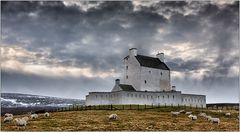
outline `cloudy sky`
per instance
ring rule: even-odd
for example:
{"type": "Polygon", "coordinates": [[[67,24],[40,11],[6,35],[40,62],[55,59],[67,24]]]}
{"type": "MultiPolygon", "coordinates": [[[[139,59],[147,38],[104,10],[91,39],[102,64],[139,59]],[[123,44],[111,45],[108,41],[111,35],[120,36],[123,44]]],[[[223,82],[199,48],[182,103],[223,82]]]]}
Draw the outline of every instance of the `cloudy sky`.
{"type": "Polygon", "coordinates": [[[143,2],[138,1],[116,2],[96,2],[61,1],[57,2],[1,2],[1,35],[2,39],[1,46],[1,78],[2,92],[15,92],[62,97],[85,99],[85,95],[91,91],[110,91],[114,84],[114,80],[121,77],[123,69],[123,59],[128,53],[129,48],[136,47],[139,54],[150,56],[155,56],[156,52],[165,52],[165,61],[171,69],[171,80],[172,85],[176,85],[177,90],[187,93],[202,94],[207,95],[207,102],[238,102],[239,92],[238,76],[239,72],[239,58],[238,54],[239,48],[238,41],[239,29],[239,2],[230,1],[192,2],[188,1],[176,2],[171,1],[165,2],[161,1],[143,2]]]}

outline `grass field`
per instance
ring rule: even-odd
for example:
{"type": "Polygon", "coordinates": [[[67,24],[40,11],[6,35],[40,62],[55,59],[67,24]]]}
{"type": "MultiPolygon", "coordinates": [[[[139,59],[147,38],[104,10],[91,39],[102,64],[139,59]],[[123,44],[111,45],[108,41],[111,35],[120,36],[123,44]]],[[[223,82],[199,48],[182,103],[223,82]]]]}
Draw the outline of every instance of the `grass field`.
{"type": "MultiPolygon", "coordinates": [[[[79,111],[57,112],[50,113],[50,118],[44,118],[42,114],[39,114],[39,118],[35,120],[31,120],[26,127],[19,127],[15,126],[13,122],[9,123],[3,123],[3,116],[1,122],[1,131],[15,131],[19,130],[36,131],[66,131],[97,130],[95,131],[107,130],[111,131],[116,130],[129,130],[136,131],[147,130],[151,131],[158,130],[167,130],[174,131],[172,130],[193,131],[195,130],[200,131],[238,131],[239,129],[238,111],[232,110],[226,110],[221,113],[217,113],[216,111],[212,110],[191,109],[191,111],[196,115],[202,111],[214,117],[219,117],[221,121],[220,125],[210,123],[205,119],[198,116],[198,119],[195,121],[191,121],[184,113],[176,117],[171,116],[170,111],[174,110],[174,108],[158,108],[160,109],[137,110],[116,110],[112,111],[108,110],[95,110],[79,111]],[[119,117],[119,119],[115,121],[109,121],[108,116],[113,113],[116,113],[119,117]],[[223,112],[230,112],[232,113],[230,117],[225,117],[223,112]]],[[[13,117],[22,117],[26,115],[17,115],[13,117]]]]}

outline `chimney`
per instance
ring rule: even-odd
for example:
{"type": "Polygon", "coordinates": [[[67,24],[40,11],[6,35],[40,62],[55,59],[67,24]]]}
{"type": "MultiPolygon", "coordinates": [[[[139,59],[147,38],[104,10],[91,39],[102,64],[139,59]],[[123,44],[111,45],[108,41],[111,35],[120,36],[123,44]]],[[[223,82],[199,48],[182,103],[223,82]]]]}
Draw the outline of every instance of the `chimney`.
{"type": "Polygon", "coordinates": [[[129,56],[137,56],[137,48],[132,48],[130,49],[129,50],[129,56]]]}
{"type": "Polygon", "coordinates": [[[155,56],[162,62],[164,62],[164,53],[159,53],[155,56]]]}
{"type": "Polygon", "coordinates": [[[116,79],[115,81],[115,85],[119,85],[120,83],[120,79],[116,79]]]}
{"type": "Polygon", "coordinates": [[[175,91],[176,91],[176,86],[172,86],[172,90],[175,91]]]}

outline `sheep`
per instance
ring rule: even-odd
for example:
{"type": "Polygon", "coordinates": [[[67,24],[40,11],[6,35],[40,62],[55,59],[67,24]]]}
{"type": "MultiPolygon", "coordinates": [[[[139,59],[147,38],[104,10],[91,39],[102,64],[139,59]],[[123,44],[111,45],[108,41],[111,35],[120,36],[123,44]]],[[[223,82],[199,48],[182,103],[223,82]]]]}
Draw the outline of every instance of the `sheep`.
{"type": "Polygon", "coordinates": [[[7,117],[5,118],[4,119],[4,123],[9,122],[11,122],[13,119],[13,117],[7,117]]]}
{"type": "Polygon", "coordinates": [[[213,123],[218,123],[219,124],[220,123],[220,119],[218,118],[210,118],[210,122],[213,123]]]}
{"type": "Polygon", "coordinates": [[[17,118],[13,120],[15,121],[17,126],[26,126],[27,125],[27,121],[23,119],[17,118]]]}
{"type": "Polygon", "coordinates": [[[187,112],[184,114],[188,115],[192,114],[192,112],[187,112]]]}
{"type": "Polygon", "coordinates": [[[197,116],[195,115],[190,114],[188,117],[193,120],[197,120],[197,116]]]}
{"type": "Polygon", "coordinates": [[[118,117],[117,114],[112,114],[109,116],[109,120],[117,120],[118,117]]]}
{"type": "Polygon", "coordinates": [[[13,114],[6,113],[5,116],[6,117],[13,117],[13,114]]]}
{"type": "Polygon", "coordinates": [[[216,111],[220,113],[223,111],[221,110],[216,111]]]}
{"type": "Polygon", "coordinates": [[[185,110],[181,110],[178,112],[183,113],[185,112],[185,110]]]}
{"type": "Polygon", "coordinates": [[[209,121],[211,121],[209,120],[213,117],[209,116],[204,117],[209,121]]]}
{"type": "Polygon", "coordinates": [[[50,116],[51,115],[47,112],[45,112],[44,114],[44,118],[45,116],[46,118],[50,116]]]}
{"type": "Polygon", "coordinates": [[[27,123],[29,121],[29,117],[26,116],[21,119],[25,120],[27,123]]]}
{"type": "Polygon", "coordinates": [[[231,116],[231,113],[225,113],[225,116],[231,116]]]}
{"type": "Polygon", "coordinates": [[[199,116],[204,117],[208,116],[205,114],[207,113],[200,113],[199,116]]]}
{"type": "Polygon", "coordinates": [[[179,112],[175,112],[171,111],[171,114],[175,116],[177,116],[181,113],[179,112]]]}
{"type": "Polygon", "coordinates": [[[38,117],[38,115],[36,114],[32,114],[30,115],[31,119],[37,119],[38,117]]]}

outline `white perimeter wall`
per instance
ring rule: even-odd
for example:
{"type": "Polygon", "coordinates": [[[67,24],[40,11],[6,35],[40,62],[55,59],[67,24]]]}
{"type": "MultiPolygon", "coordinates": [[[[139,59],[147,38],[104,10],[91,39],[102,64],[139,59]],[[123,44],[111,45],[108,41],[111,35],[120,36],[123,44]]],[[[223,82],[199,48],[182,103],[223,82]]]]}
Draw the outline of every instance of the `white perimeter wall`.
{"type": "Polygon", "coordinates": [[[169,106],[173,105],[174,106],[183,105],[195,107],[206,107],[206,99],[204,95],[200,95],[182,94],[178,91],[179,92],[135,92],[120,91],[116,92],[93,92],[86,96],[86,105],[100,105],[119,104],[127,104],[154,105],[165,105],[169,106]]]}

